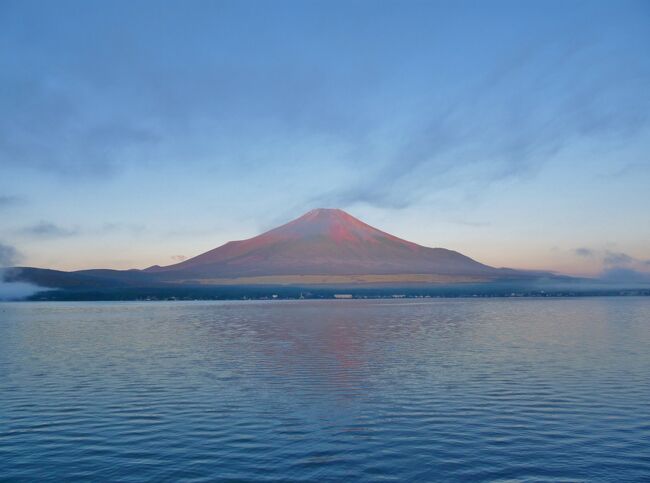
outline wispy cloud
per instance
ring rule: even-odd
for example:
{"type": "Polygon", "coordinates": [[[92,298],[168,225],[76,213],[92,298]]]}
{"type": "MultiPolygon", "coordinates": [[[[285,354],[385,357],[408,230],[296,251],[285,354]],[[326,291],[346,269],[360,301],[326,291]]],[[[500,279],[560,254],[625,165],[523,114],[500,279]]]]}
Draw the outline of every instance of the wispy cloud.
{"type": "Polygon", "coordinates": [[[639,268],[650,264],[650,260],[642,259],[621,251],[617,251],[606,249],[605,250],[587,247],[580,247],[572,250],[576,256],[586,258],[594,258],[600,260],[604,268],[618,268],[625,267],[632,268],[636,267],[639,268]]]}
{"type": "Polygon", "coordinates": [[[603,142],[614,140],[619,143],[646,128],[650,120],[650,99],[646,96],[638,99],[625,93],[627,88],[650,80],[647,73],[635,72],[615,82],[616,70],[623,67],[614,62],[608,63],[608,68],[590,67],[585,70],[572,68],[570,64],[583,65],[594,56],[594,43],[577,43],[573,49],[539,40],[488,73],[472,87],[460,90],[455,96],[429,107],[429,116],[415,121],[407,132],[395,132],[392,138],[401,142],[396,150],[384,160],[378,160],[378,169],[369,168],[351,185],[324,192],[316,197],[315,204],[342,205],[361,203],[396,209],[403,208],[432,194],[459,187],[477,197],[492,185],[506,179],[534,175],[547,163],[569,146],[584,140],[603,142]],[[562,75],[552,74],[561,71],[562,75]]]}
{"type": "Polygon", "coordinates": [[[69,177],[90,177],[105,179],[119,169],[127,153],[133,153],[140,147],[156,143],[157,137],[151,129],[137,125],[136,121],[113,114],[109,117],[91,115],[80,101],[79,95],[69,91],[65,86],[54,84],[38,76],[19,78],[6,78],[2,80],[5,88],[0,96],[4,111],[0,124],[0,160],[4,165],[35,169],[45,173],[54,173],[69,177]]]}
{"type": "Polygon", "coordinates": [[[62,238],[74,236],[79,232],[77,228],[70,228],[62,227],[51,222],[41,221],[40,223],[25,227],[20,230],[21,233],[27,235],[40,238],[62,238]]]}
{"type": "Polygon", "coordinates": [[[99,225],[80,227],[65,227],[53,222],[45,221],[40,222],[21,228],[18,233],[36,238],[65,238],[80,235],[106,235],[122,233],[136,235],[141,233],[146,230],[146,226],[140,223],[106,222],[99,225]]]}
{"type": "Polygon", "coordinates": [[[13,195],[0,195],[0,209],[20,204],[22,201],[23,203],[23,198],[13,195]]]}
{"type": "Polygon", "coordinates": [[[643,161],[635,162],[631,163],[627,163],[622,166],[618,166],[615,170],[606,174],[600,176],[607,179],[620,178],[628,176],[634,176],[643,175],[645,172],[650,171],[650,156],[643,161]]]}
{"type": "Polygon", "coordinates": [[[579,256],[581,257],[588,258],[593,257],[595,254],[594,250],[584,247],[581,247],[574,249],[574,253],[579,256]]]}
{"type": "Polygon", "coordinates": [[[606,251],[603,260],[604,265],[607,267],[613,267],[626,266],[636,264],[641,261],[625,253],[621,252],[606,251]]]}

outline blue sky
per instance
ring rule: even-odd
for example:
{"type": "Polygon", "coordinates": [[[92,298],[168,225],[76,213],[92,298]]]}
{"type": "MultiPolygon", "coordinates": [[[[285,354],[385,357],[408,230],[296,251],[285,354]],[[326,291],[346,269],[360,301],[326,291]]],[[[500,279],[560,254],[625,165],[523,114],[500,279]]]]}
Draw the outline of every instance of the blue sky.
{"type": "Polygon", "coordinates": [[[450,247],[491,265],[549,269],[571,274],[593,274],[612,269],[650,271],[650,4],[646,1],[389,2],[383,1],[37,2],[0,0],[0,254],[6,263],[69,269],[96,267],[140,268],[193,256],[230,240],[249,237],[316,207],[339,207],[381,229],[425,245],[450,247]]]}

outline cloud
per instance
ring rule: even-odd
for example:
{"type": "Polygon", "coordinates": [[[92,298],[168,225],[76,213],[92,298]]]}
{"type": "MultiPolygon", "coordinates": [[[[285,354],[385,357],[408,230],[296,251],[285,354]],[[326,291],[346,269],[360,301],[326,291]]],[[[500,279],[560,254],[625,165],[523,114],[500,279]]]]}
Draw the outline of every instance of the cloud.
{"type": "Polygon", "coordinates": [[[636,176],[641,175],[646,171],[650,170],[650,158],[642,162],[634,162],[625,164],[619,167],[615,171],[605,174],[601,175],[601,177],[611,180],[613,178],[619,178],[629,176],[636,176]]]}
{"type": "Polygon", "coordinates": [[[7,281],[7,276],[11,274],[13,269],[6,268],[17,264],[22,260],[22,256],[16,248],[10,245],[0,242],[0,300],[18,300],[26,298],[36,293],[46,289],[33,284],[25,282],[11,282],[7,281]]]}
{"type": "Polygon", "coordinates": [[[16,78],[8,77],[1,79],[5,94],[0,93],[0,102],[5,110],[0,122],[0,162],[7,167],[33,168],[41,172],[76,178],[91,177],[104,179],[116,172],[129,153],[137,152],[139,148],[156,142],[158,136],[149,128],[139,125],[131,119],[123,119],[118,115],[105,113],[93,116],[88,110],[92,108],[84,104],[79,93],[70,92],[69,88],[49,81],[35,74],[16,78]]]}
{"type": "Polygon", "coordinates": [[[23,200],[22,198],[17,196],[11,195],[0,195],[0,209],[16,205],[22,202],[23,200]]]}
{"type": "Polygon", "coordinates": [[[46,238],[60,238],[73,236],[78,233],[78,229],[65,228],[50,222],[42,221],[38,223],[21,229],[21,233],[35,237],[46,238]]]}
{"type": "Polygon", "coordinates": [[[573,250],[574,254],[580,257],[594,259],[602,262],[602,269],[598,277],[601,280],[610,283],[650,283],[650,260],[643,260],[621,251],[601,250],[585,247],[581,247],[573,250]]]}
{"type": "Polygon", "coordinates": [[[593,257],[595,253],[592,249],[584,247],[581,247],[574,249],[574,253],[579,256],[582,257],[586,258],[593,257]]]}
{"type": "MultiPolygon", "coordinates": [[[[153,22],[151,8],[114,6],[92,10],[75,5],[73,22],[69,6],[60,8],[13,5],[0,18],[0,26],[7,49],[16,53],[0,60],[0,105],[4,106],[0,126],[0,164],[15,169],[28,169],[65,178],[103,181],[132,167],[186,164],[206,159],[213,165],[220,165],[226,139],[246,137],[246,142],[232,141],[237,154],[226,153],[228,158],[243,158],[242,152],[260,141],[258,129],[275,139],[278,125],[293,129],[287,144],[305,133],[354,137],[356,110],[342,107],[355,96],[351,93],[341,102],[342,93],[331,88],[325,72],[298,56],[291,58],[292,40],[273,35],[278,42],[287,42],[287,53],[274,51],[274,43],[243,41],[237,24],[247,20],[247,10],[205,4],[196,10],[173,7],[156,10],[153,22]]],[[[356,82],[356,90],[367,88],[372,76],[368,74],[363,82],[356,82]]]]}
{"type": "Polygon", "coordinates": [[[627,268],[611,268],[603,271],[600,276],[600,279],[608,282],[625,283],[631,283],[650,284],[650,272],[644,272],[627,268]]]}
{"type": "Polygon", "coordinates": [[[601,279],[608,282],[643,284],[650,283],[650,271],[647,269],[650,268],[650,260],[642,260],[623,252],[617,252],[606,250],[603,255],[603,270],[600,275],[601,279]]]}
{"type": "Polygon", "coordinates": [[[564,148],[587,138],[603,139],[618,133],[622,140],[646,126],[650,107],[644,94],[648,75],[610,44],[620,37],[592,31],[596,42],[577,38],[594,27],[575,29],[561,20],[566,15],[523,16],[519,22],[500,23],[504,15],[496,9],[497,18],[482,18],[489,12],[466,10],[456,19],[455,9],[443,6],[401,12],[379,8],[369,17],[363,5],[293,8],[289,14],[268,7],[263,15],[233,4],[203,5],[198,9],[154,8],[146,2],[125,12],[124,6],[73,7],[38,6],[13,2],[0,21],[9,55],[0,66],[0,102],[4,114],[0,120],[0,165],[58,174],[66,181],[87,176],[102,181],[115,174],[147,165],[152,171],[192,163],[202,167],[237,170],[262,178],[273,161],[274,146],[287,159],[294,148],[294,164],[312,164],[311,174],[327,169],[321,157],[330,157],[347,172],[340,186],[322,183],[312,199],[296,190],[302,206],[347,206],[359,203],[398,209],[431,197],[447,197],[446,190],[458,189],[468,197],[478,197],[502,180],[532,176],[564,148]],[[529,21],[537,28],[518,30],[529,21]],[[358,29],[358,18],[364,18],[363,29],[358,29]],[[249,169],[247,162],[263,169],[249,169]]]}
{"type": "Polygon", "coordinates": [[[38,238],[65,238],[81,234],[100,235],[107,235],[117,233],[126,233],[136,235],[141,233],[146,230],[145,224],[133,223],[107,222],[100,225],[92,226],[87,226],[83,228],[75,227],[64,227],[51,222],[41,221],[41,222],[22,228],[18,233],[38,238]]]}
{"type": "Polygon", "coordinates": [[[640,262],[639,260],[627,254],[622,252],[618,252],[606,251],[603,260],[604,265],[607,267],[611,267],[626,266],[636,264],[640,262]]]}
{"type": "Polygon", "coordinates": [[[105,222],[100,224],[88,226],[72,226],[70,227],[62,226],[56,223],[45,221],[41,221],[36,223],[17,229],[15,233],[32,238],[46,240],[63,239],[73,237],[78,235],[99,237],[121,234],[136,236],[144,232],[147,227],[143,224],[137,223],[105,222]]]}
{"type": "Polygon", "coordinates": [[[13,246],[0,242],[0,268],[5,267],[16,265],[22,258],[21,254],[13,246]]]}
{"type": "Polygon", "coordinates": [[[181,262],[187,259],[187,257],[183,255],[174,255],[170,258],[176,262],[181,262]]]}
{"type": "Polygon", "coordinates": [[[12,301],[25,299],[37,293],[49,289],[25,282],[6,282],[7,269],[0,269],[0,301],[12,301]]]}
{"type": "MultiPolygon", "coordinates": [[[[633,95],[642,79],[649,80],[647,73],[637,72],[614,61],[604,66],[589,65],[595,55],[602,55],[594,43],[577,43],[574,48],[558,42],[554,45],[538,39],[522,48],[520,54],[498,65],[470,87],[458,90],[456,94],[431,105],[426,116],[414,120],[409,129],[388,134],[398,147],[383,159],[379,159],[350,185],[325,192],[315,198],[311,204],[342,206],[358,203],[364,203],[380,207],[399,209],[453,188],[462,188],[469,198],[479,196],[494,184],[507,179],[516,179],[536,174],[543,166],[568,147],[586,140],[604,143],[619,143],[643,131],[650,122],[650,103],[646,97],[639,99],[633,95]],[[617,69],[625,73],[618,76],[617,69]]],[[[370,158],[375,154],[369,145],[366,154],[370,158]]]]}
{"type": "Polygon", "coordinates": [[[605,268],[630,267],[640,267],[644,265],[650,265],[650,260],[643,260],[623,252],[608,250],[599,250],[587,247],[580,247],[572,250],[575,255],[585,258],[598,258],[602,263],[605,268]]]}

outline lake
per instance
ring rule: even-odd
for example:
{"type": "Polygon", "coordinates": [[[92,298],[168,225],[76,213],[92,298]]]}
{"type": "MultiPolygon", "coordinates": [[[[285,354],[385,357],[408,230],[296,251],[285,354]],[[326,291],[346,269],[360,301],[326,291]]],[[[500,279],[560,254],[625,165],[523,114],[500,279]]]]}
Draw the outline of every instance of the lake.
{"type": "Polygon", "coordinates": [[[648,481],[650,477],[650,297],[546,298],[218,302],[0,303],[0,480],[51,481],[76,480],[125,481],[382,481],[507,481],[648,481]]]}

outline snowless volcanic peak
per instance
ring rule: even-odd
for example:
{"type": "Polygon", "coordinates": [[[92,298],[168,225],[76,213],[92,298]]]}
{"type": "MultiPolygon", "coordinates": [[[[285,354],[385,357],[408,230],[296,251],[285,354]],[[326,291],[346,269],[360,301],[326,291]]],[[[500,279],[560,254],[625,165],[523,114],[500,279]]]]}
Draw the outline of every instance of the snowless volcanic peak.
{"type": "Polygon", "coordinates": [[[152,267],[149,272],[167,272],[187,278],[210,278],[285,275],[356,275],[379,274],[436,274],[459,275],[486,275],[497,270],[473,260],[457,252],[440,248],[428,248],[396,237],[368,225],[339,209],[315,209],[286,224],[249,239],[231,242],[186,261],[166,267],[152,267]]]}
{"type": "Polygon", "coordinates": [[[334,242],[347,243],[355,243],[372,242],[384,238],[399,240],[399,239],[366,224],[342,210],[336,209],[319,208],[310,211],[298,218],[288,223],[270,231],[267,234],[285,239],[312,239],[322,237],[330,239],[334,242]]]}

